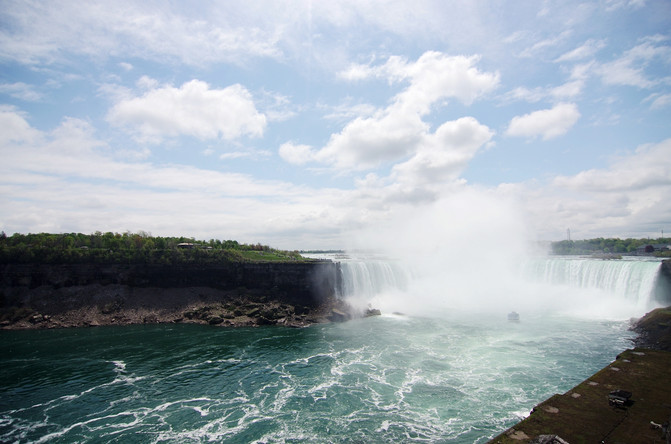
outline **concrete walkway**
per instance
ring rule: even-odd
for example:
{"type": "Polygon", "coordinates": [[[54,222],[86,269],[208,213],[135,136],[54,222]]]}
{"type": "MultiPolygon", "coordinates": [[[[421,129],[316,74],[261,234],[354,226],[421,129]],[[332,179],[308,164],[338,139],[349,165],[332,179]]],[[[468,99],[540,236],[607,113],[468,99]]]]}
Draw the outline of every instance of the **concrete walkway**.
{"type": "Polygon", "coordinates": [[[530,416],[494,439],[490,443],[631,443],[668,443],[661,425],[668,425],[671,417],[671,352],[638,348],[621,353],[615,361],[585,381],[563,395],[555,395],[534,408],[530,416]],[[616,389],[633,393],[626,406],[610,406],[608,394],[616,389]]]}

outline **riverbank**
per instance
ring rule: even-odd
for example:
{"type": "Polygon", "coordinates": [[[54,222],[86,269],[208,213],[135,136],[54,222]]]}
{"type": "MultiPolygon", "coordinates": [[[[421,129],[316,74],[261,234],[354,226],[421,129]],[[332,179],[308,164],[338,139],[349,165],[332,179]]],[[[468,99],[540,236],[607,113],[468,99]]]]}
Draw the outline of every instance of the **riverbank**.
{"type": "Polygon", "coordinates": [[[47,288],[36,288],[32,294],[35,301],[42,301],[31,305],[4,307],[0,312],[0,329],[41,329],[119,325],[170,323],[190,323],[215,325],[227,327],[242,327],[266,325],[278,325],[290,327],[303,327],[316,323],[330,322],[336,313],[347,312],[347,307],[335,299],[316,305],[288,304],[255,292],[243,291],[229,291],[203,287],[168,288],[90,285],[86,286],[73,286],[59,289],[47,288]]]}
{"type": "Polygon", "coordinates": [[[671,333],[671,307],[653,310],[636,323],[632,328],[639,335],[635,342],[636,348],[622,352],[612,363],[564,394],[557,394],[537,405],[528,417],[489,442],[492,443],[610,443],[671,443],[671,432],[668,425],[671,420],[671,333]],[[609,393],[620,390],[632,393],[629,401],[621,405],[609,403],[609,393]]]}
{"type": "Polygon", "coordinates": [[[0,271],[0,329],[29,329],[141,324],[146,323],[195,323],[235,327],[263,325],[281,325],[300,328],[315,323],[345,320],[350,316],[350,309],[336,297],[339,273],[337,264],[330,262],[305,262],[301,263],[229,263],[210,265],[95,264],[5,264],[0,271]]]}

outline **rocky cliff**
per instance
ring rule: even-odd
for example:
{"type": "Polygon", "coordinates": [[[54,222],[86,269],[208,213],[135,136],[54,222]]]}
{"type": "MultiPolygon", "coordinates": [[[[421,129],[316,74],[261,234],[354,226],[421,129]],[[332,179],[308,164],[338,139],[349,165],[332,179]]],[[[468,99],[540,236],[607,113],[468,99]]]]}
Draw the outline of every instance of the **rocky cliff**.
{"type": "Polygon", "coordinates": [[[250,325],[279,324],[299,326],[321,321],[329,317],[334,309],[341,310],[342,306],[335,296],[339,283],[339,265],[326,261],[283,263],[227,263],[216,265],[180,265],[176,266],[105,264],[4,264],[0,276],[0,325],[4,328],[39,328],[155,322],[195,322],[226,325],[250,325]]]}

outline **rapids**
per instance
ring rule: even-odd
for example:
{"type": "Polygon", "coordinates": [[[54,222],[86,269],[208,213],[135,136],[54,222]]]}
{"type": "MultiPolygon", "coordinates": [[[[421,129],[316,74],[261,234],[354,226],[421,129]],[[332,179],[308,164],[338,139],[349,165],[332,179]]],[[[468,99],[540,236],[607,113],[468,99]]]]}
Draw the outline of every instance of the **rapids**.
{"type": "Polygon", "coordinates": [[[488,292],[463,297],[463,286],[449,286],[450,274],[426,276],[397,262],[342,261],[344,297],[362,304],[377,303],[385,307],[382,316],[298,329],[271,327],[230,329],[193,325],[147,325],[60,330],[0,331],[0,442],[176,442],[426,442],[483,443],[515,423],[538,403],[555,393],[563,393],[610,362],[620,351],[630,346],[629,318],[656,303],[642,288],[655,279],[657,262],[644,265],[611,262],[595,264],[562,258],[552,258],[521,264],[518,277],[477,287],[488,292]],[[507,322],[508,306],[520,312],[521,322],[507,322]],[[598,268],[619,268],[620,277],[598,268]],[[395,308],[406,308],[405,314],[392,314],[395,308]],[[520,297],[509,297],[511,291],[523,293],[520,297]],[[568,309],[580,301],[580,310],[568,309]],[[534,296],[544,303],[533,304],[534,296]]]}

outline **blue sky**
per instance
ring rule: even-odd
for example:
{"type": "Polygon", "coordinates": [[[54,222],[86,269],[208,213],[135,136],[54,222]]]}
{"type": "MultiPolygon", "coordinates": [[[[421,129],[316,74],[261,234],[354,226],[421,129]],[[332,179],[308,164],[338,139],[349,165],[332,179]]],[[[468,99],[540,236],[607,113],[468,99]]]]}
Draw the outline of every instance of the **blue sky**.
{"type": "Polygon", "coordinates": [[[500,219],[522,227],[532,240],[562,240],[570,229],[574,239],[596,237],[656,237],[671,230],[671,4],[666,0],[540,1],[371,1],[137,2],[1,1],[0,29],[0,228],[7,233],[45,232],[146,231],[156,235],[184,235],[204,239],[233,239],[293,249],[346,247],[350,239],[388,225],[423,230],[417,215],[431,219],[437,236],[442,228],[496,225],[500,219]]]}

